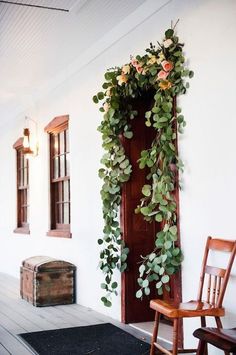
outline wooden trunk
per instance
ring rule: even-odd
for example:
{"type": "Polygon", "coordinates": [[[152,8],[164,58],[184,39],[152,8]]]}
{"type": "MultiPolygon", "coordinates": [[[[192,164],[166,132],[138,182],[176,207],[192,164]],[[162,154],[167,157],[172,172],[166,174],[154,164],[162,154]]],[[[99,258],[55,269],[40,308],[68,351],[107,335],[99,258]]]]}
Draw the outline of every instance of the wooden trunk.
{"type": "Polygon", "coordinates": [[[76,267],[71,263],[44,256],[36,256],[27,259],[22,262],[22,266],[20,270],[21,274],[21,284],[20,291],[21,297],[36,306],[45,306],[65,304],[70,304],[75,302],[75,273],[76,267]]]}

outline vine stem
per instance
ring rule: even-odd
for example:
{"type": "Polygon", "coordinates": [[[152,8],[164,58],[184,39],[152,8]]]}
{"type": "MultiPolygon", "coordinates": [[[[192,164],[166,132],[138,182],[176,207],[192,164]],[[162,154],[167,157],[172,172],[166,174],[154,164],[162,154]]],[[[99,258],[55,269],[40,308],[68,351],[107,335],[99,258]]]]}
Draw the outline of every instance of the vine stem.
{"type": "Polygon", "coordinates": [[[177,25],[180,20],[181,19],[178,19],[173,27],[173,22],[171,19],[171,27],[173,31],[174,31],[177,25]]]}

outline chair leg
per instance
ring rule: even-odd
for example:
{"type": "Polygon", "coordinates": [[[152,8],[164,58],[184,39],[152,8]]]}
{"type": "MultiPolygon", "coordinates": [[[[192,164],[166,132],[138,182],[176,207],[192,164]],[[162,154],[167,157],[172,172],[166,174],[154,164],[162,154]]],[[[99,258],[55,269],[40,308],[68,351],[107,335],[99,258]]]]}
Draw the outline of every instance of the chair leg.
{"type": "MultiPolygon", "coordinates": [[[[208,346],[206,342],[204,346],[203,344],[203,350],[201,350],[205,352],[201,352],[203,353],[201,354],[208,355],[208,346]]],[[[207,317],[203,316],[201,318],[201,327],[206,327],[206,318],[207,317]]],[[[199,345],[200,347],[200,342],[199,345]]]]}
{"type": "Polygon", "coordinates": [[[215,317],[216,324],[218,329],[219,329],[223,328],[222,323],[220,317],[215,317]]]}
{"type": "Polygon", "coordinates": [[[175,318],[173,324],[173,346],[172,353],[173,355],[177,355],[178,353],[178,339],[179,323],[179,319],[177,318],[175,318]]]}
{"type": "Polygon", "coordinates": [[[201,327],[206,327],[206,317],[202,316],[201,319],[201,327]]]}
{"type": "Polygon", "coordinates": [[[198,346],[196,355],[206,355],[207,347],[207,345],[205,341],[201,340],[200,339],[198,346]]]}
{"type": "Polygon", "coordinates": [[[150,355],[155,355],[155,347],[154,343],[156,342],[158,333],[159,324],[160,318],[160,314],[159,312],[155,312],[155,317],[153,333],[152,338],[151,344],[150,355]]]}
{"type": "MultiPolygon", "coordinates": [[[[224,328],[223,327],[220,317],[215,317],[216,324],[218,329],[224,328]]],[[[224,354],[226,355],[230,355],[230,353],[226,351],[224,351],[224,354]]]]}

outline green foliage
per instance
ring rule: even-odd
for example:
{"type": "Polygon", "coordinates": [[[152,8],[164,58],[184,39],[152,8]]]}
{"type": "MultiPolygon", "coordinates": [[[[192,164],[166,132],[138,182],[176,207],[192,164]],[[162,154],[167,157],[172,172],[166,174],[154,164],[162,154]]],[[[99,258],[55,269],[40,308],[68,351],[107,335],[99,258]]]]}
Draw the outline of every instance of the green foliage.
{"type": "Polygon", "coordinates": [[[99,268],[104,272],[105,282],[100,285],[107,293],[101,299],[105,306],[111,307],[111,295],[117,292],[118,283],[112,281],[114,272],[117,267],[121,272],[126,270],[129,250],[124,244],[119,223],[119,208],[121,201],[122,184],[129,180],[132,172],[132,167],[128,158],[125,153],[120,137],[124,135],[125,139],[132,139],[133,135],[131,122],[137,115],[131,104],[131,99],[138,98],[146,92],[154,92],[153,99],[153,106],[145,114],[144,120],[147,127],[153,127],[156,131],[156,136],[149,149],[142,151],[138,161],[140,169],[146,168],[148,172],[146,184],[142,188],[142,198],[134,213],[141,213],[146,221],[160,223],[160,231],[156,235],[155,244],[152,253],[141,257],[138,282],[139,288],[136,294],[137,299],[150,294],[150,283],[155,282],[158,295],[163,294],[163,288],[169,291],[168,283],[171,275],[177,271],[183,258],[181,250],[175,245],[178,238],[176,208],[177,210],[174,192],[178,185],[178,171],[183,171],[183,164],[178,155],[176,144],[177,132],[182,133],[186,124],[180,108],[176,106],[176,99],[178,95],[185,94],[189,84],[184,79],[193,77],[193,71],[186,69],[182,45],[172,29],[167,29],[163,43],[156,47],[151,43],[145,55],[132,58],[131,62],[121,67],[112,68],[105,73],[105,81],[102,86],[103,90],[92,98],[95,103],[103,102],[100,111],[104,113],[103,119],[98,129],[102,135],[103,147],[105,151],[101,161],[104,167],[99,170],[99,176],[103,181],[101,196],[103,203],[103,214],[104,222],[103,237],[98,238],[98,243],[101,247],[99,268]]]}

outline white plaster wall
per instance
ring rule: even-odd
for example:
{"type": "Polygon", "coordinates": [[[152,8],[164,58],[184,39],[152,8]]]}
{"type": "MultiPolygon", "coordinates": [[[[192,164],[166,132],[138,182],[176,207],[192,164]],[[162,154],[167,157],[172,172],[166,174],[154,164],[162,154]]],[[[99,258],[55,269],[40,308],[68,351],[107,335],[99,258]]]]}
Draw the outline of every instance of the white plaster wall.
{"type": "MultiPolygon", "coordinates": [[[[101,184],[97,176],[97,171],[100,165],[99,161],[102,154],[100,137],[96,129],[101,118],[97,106],[93,104],[91,98],[99,89],[103,81],[103,74],[107,68],[127,62],[130,55],[142,52],[151,41],[159,40],[171,21],[179,18],[178,33],[185,46],[186,55],[190,66],[195,72],[188,94],[180,100],[187,122],[185,133],[180,139],[179,145],[181,154],[186,164],[184,176],[184,188],[180,195],[181,213],[181,236],[185,259],[183,265],[183,299],[191,299],[196,296],[199,272],[205,242],[207,235],[215,235],[231,239],[235,238],[235,207],[236,185],[235,132],[236,128],[235,113],[236,51],[234,44],[236,31],[236,2],[232,0],[173,0],[156,13],[157,1],[147,1],[150,6],[143,9],[149,18],[137,25],[142,20],[132,19],[135,28],[125,35],[85,67],[78,65],[77,72],[45,97],[35,103],[26,113],[39,122],[39,156],[30,161],[30,236],[17,235],[12,232],[16,224],[15,209],[15,155],[12,145],[21,134],[23,127],[23,117],[14,124],[9,124],[0,133],[1,148],[0,153],[1,168],[0,181],[1,200],[0,205],[0,237],[1,241],[0,258],[0,270],[19,277],[19,267],[22,260],[29,256],[43,254],[61,258],[75,263],[78,269],[77,286],[78,303],[110,315],[115,318],[120,319],[120,297],[113,298],[113,309],[108,309],[103,307],[100,301],[101,294],[100,285],[102,277],[98,268],[98,248],[96,242],[102,231],[101,205],[99,192],[101,184]],[[45,236],[49,225],[48,184],[48,158],[47,137],[42,128],[54,117],[63,114],[70,114],[71,161],[72,239],[51,238],[45,236]],[[149,16],[150,8],[154,14],[149,16]]],[[[236,306],[234,300],[236,285],[236,271],[234,267],[225,302],[227,312],[224,321],[225,326],[236,326],[236,306]]],[[[192,331],[200,324],[191,319],[185,327],[185,338],[187,345],[193,345],[192,331]]],[[[119,28],[115,32],[107,35],[106,40],[111,43],[119,28]]],[[[212,354],[217,354],[217,350],[212,350],[212,354]]]]}

